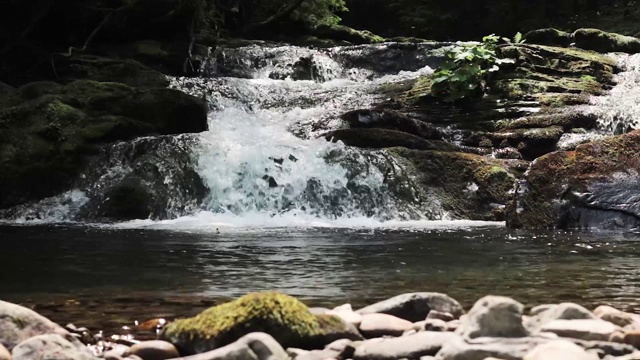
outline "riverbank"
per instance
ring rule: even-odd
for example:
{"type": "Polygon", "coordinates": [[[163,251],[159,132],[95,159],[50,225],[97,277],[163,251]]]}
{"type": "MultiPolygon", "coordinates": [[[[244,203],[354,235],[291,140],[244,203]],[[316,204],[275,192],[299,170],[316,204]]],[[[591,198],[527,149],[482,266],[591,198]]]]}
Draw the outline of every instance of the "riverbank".
{"type": "Polygon", "coordinates": [[[423,292],[402,294],[356,310],[349,304],[328,308],[309,308],[295,298],[274,292],[250,293],[232,301],[209,308],[195,317],[175,320],[156,319],[137,325],[138,329],[157,335],[160,340],[139,341],[131,337],[106,337],[101,333],[69,325],[62,327],[26,308],[0,301],[0,343],[7,351],[0,348],[0,359],[12,359],[6,354],[10,349],[14,360],[67,359],[128,359],[159,360],[181,358],[192,360],[235,359],[279,360],[292,359],[304,360],[322,359],[387,360],[402,359],[481,360],[492,358],[512,360],[585,359],[631,360],[640,358],[640,315],[603,305],[591,311],[575,303],[543,304],[525,310],[525,306],[510,297],[487,296],[480,299],[471,307],[466,309],[456,300],[442,293],[423,292]]]}

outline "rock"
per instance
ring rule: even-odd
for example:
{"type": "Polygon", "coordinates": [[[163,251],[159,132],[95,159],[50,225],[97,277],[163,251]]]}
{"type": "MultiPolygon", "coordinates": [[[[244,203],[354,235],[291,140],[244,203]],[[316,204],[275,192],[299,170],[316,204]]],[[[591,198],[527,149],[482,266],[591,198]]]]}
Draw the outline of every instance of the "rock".
{"type": "Polygon", "coordinates": [[[549,332],[557,334],[558,336],[586,340],[608,341],[612,334],[620,330],[620,328],[608,322],[597,319],[590,319],[588,320],[554,320],[543,325],[540,330],[544,332],[549,332]]]}
{"type": "Polygon", "coordinates": [[[624,336],[625,336],[624,332],[620,331],[617,331],[610,336],[608,340],[609,342],[620,343],[624,343],[624,336]]]}
{"type": "Polygon", "coordinates": [[[610,137],[577,146],[575,151],[563,151],[551,153],[535,161],[518,185],[515,199],[507,208],[507,225],[511,227],[540,228],[556,227],[565,228],[629,229],[640,226],[640,207],[636,200],[639,189],[637,180],[640,167],[637,156],[640,146],[640,131],[634,131],[623,135],[610,137]]]}
{"type": "Polygon", "coordinates": [[[609,341],[587,341],[576,339],[564,339],[574,343],[579,346],[588,351],[592,351],[596,353],[600,354],[601,358],[603,355],[614,356],[621,356],[633,353],[636,349],[634,347],[626,344],[607,342],[609,341]]]}
{"type": "Polygon", "coordinates": [[[353,44],[368,44],[381,43],[385,41],[385,39],[366,30],[356,30],[346,26],[340,25],[320,24],[310,29],[312,35],[322,38],[325,38],[337,41],[347,41],[353,44]]]}
{"type": "Polygon", "coordinates": [[[570,33],[569,33],[552,28],[546,28],[544,29],[539,29],[530,31],[525,34],[524,37],[528,43],[544,45],[557,46],[565,47],[570,45],[572,41],[572,37],[570,33]]]}
{"type": "Polygon", "coordinates": [[[448,331],[452,332],[457,330],[461,325],[461,321],[459,320],[454,320],[447,323],[447,331],[448,331]]]}
{"type": "Polygon", "coordinates": [[[13,360],[97,360],[86,347],[76,345],[72,343],[64,337],[58,334],[46,334],[32,337],[22,342],[13,348],[12,352],[13,360]]]}
{"type": "Polygon", "coordinates": [[[539,305],[535,307],[534,307],[530,310],[530,314],[531,316],[535,316],[540,314],[557,306],[556,304],[542,304],[544,305],[539,305]]]}
{"type": "Polygon", "coordinates": [[[461,305],[454,299],[444,294],[438,293],[422,292],[424,293],[409,293],[397,296],[369,306],[356,311],[361,314],[383,313],[391,315],[413,322],[424,320],[431,310],[436,310],[442,312],[448,312],[457,318],[465,313],[461,305]]]}
{"type": "MultiPolygon", "coordinates": [[[[412,184],[426,190],[430,197],[438,198],[440,206],[451,215],[460,218],[489,221],[504,221],[504,216],[498,211],[513,199],[512,192],[519,176],[528,166],[528,162],[516,160],[507,160],[493,159],[479,155],[457,152],[426,151],[410,150],[403,148],[395,148],[386,150],[404,167],[407,174],[411,175],[414,180],[412,184]]],[[[419,318],[407,319],[414,322],[425,319],[419,318]]],[[[460,314],[452,313],[456,318],[460,314]]]]}
{"type": "Polygon", "coordinates": [[[499,339],[491,338],[477,339],[471,342],[464,341],[463,339],[455,339],[446,343],[436,356],[436,360],[483,360],[489,357],[508,360],[521,360],[532,350],[537,346],[548,342],[548,339],[540,338],[526,337],[524,338],[505,338],[499,339]]]}
{"type": "Polygon", "coordinates": [[[585,308],[577,304],[571,303],[564,303],[556,305],[550,305],[546,311],[540,311],[537,315],[530,318],[526,323],[526,327],[534,332],[539,330],[545,324],[555,320],[587,320],[596,319],[595,315],[585,308]]]}
{"type": "Polygon", "coordinates": [[[609,306],[600,306],[594,310],[594,314],[599,318],[603,320],[608,321],[618,326],[623,327],[635,324],[640,324],[640,316],[636,314],[628,313],[619,310],[609,306]]]}
{"type": "Polygon", "coordinates": [[[350,304],[348,308],[344,307],[339,307],[327,312],[326,315],[331,315],[336,316],[343,320],[344,322],[352,325],[358,327],[362,321],[362,315],[357,313],[352,310],[350,304]]]}
{"type": "Polygon", "coordinates": [[[569,341],[563,340],[554,341],[540,345],[535,348],[525,356],[523,360],[565,360],[569,359],[574,360],[599,360],[599,357],[595,354],[587,352],[582,348],[569,341]]]}
{"type": "Polygon", "coordinates": [[[585,114],[575,111],[568,111],[566,112],[534,115],[522,117],[511,121],[505,122],[500,128],[510,130],[521,129],[544,128],[555,126],[561,127],[565,132],[580,128],[591,129],[597,125],[597,116],[593,114],[585,114]]]}
{"type": "Polygon", "coordinates": [[[447,312],[442,312],[434,310],[431,310],[427,316],[426,320],[433,319],[438,319],[443,321],[448,322],[455,320],[454,316],[451,314],[447,312]]]}
{"type": "Polygon", "coordinates": [[[35,336],[47,334],[56,334],[64,336],[69,336],[69,332],[60,326],[31,310],[21,306],[0,300],[0,344],[10,350],[20,343],[35,336]]]}
{"type": "Polygon", "coordinates": [[[144,341],[134,345],[130,349],[127,355],[134,355],[138,356],[144,360],[165,360],[179,357],[180,355],[178,351],[173,344],[159,340],[152,341],[144,341]]]}
{"type": "Polygon", "coordinates": [[[624,333],[623,342],[625,343],[633,346],[640,349],[640,331],[635,330],[637,331],[628,331],[624,333]]]}
{"type": "Polygon", "coordinates": [[[446,322],[442,320],[438,319],[429,319],[425,320],[423,325],[423,329],[427,331],[447,331],[448,327],[446,322]]]}
{"type": "Polygon", "coordinates": [[[395,130],[411,134],[424,139],[431,140],[443,139],[444,134],[439,128],[432,124],[412,118],[407,115],[397,111],[388,109],[381,110],[357,110],[351,111],[342,115],[342,119],[346,121],[351,128],[377,128],[395,130]]]}
{"type": "Polygon", "coordinates": [[[460,337],[452,333],[430,332],[425,331],[397,338],[377,339],[372,339],[364,341],[361,345],[357,347],[353,356],[353,360],[377,360],[412,359],[416,359],[422,356],[431,356],[436,355],[444,345],[460,337]]]}
{"type": "Polygon", "coordinates": [[[9,351],[0,343],[0,360],[12,360],[12,357],[9,351]]]}
{"type": "Polygon", "coordinates": [[[564,131],[561,126],[550,126],[541,128],[519,128],[512,130],[508,129],[497,132],[489,133],[478,133],[467,140],[468,144],[474,146],[480,145],[481,141],[488,139],[494,147],[503,147],[508,146],[517,148],[524,160],[533,160],[538,157],[556,150],[556,147],[564,131]]]}
{"type": "Polygon", "coordinates": [[[602,53],[615,52],[624,52],[633,54],[640,52],[640,39],[635,38],[614,33],[611,33],[596,29],[591,29],[578,29],[573,34],[576,46],[584,49],[597,51],[602,53]]]}
{"type": "Polygon", "coordinates": [[[481,337],[499,337],[510,338],[525,337],[530,334],[524,327],[522,321],[522,313],[524,306],[518,302],[510,298],[497,296],[487,296],[477,301],[465,318],[456,332],[465,338],[470,339],[481,337]]]}
{"type": "Polygon", "coordinates": [[[366,314],[362,316],[362,321],[359,327],[360,332],[367,338],[373,338],[385,336],[401,336],[406,331],[411,329],[413,325],[411,322],[388,314],[366,314]]]}
{"type": "Polygon", "coordinates": [[[86,168],[86,156],[96,152],[101,143],[132,139],[137,137],[154,134],[174,134],[205,131],[207,127],[207,108],[205,102],[176,90],[157,88],[143,89],[130,87],[124,84],[83,80],[63,85],[47,82],[30,83],[20,88],[19,103],[0,109],[0,128],[6,128],[0,135],[0,167],[7,170],[0,174],[0,209],[55,195],[69,189],[76,178],[86,168]],[[41,182],[41,173],[48,173],[48,181],[41,182]]]}
{"type": "Polygon", "coordinates": [[[335,142],[340,141],[349,146],[353,146],[363,148],[376,148],[405,147],[409,149],[424,150],[455,151],[461,150],[458,146],[441,140],[426,140],[417,136],[396,130],[392,130],[375,128],[354,128],[346,129],[336,130],[326,134],[325,138],[329,141],[335,142]]]}
{"type": "Polygon", "coordinates": [[[287,353],[274,338],[267,334],[258,332],[249,334],[242,337],[235,342],[215,350],[203,353],[185,357],[176,358],[173,360],[288,360],[289,357],[287,353]]]}
{"type": "Polygon", "coordinates": [[[279,293],[268,292],[248,294],[234,301],[210,308],[192,318],[177,320],[167,325],[161,334],[159,339],[168,341],[176,346],[181,353],[190,354],[202,353],[230,344],[242,336],[254,332],[265,332],[271,335],[284,347],[296,347],[306,349],[319,349],[336,340],[345,338],[353,340],[363,339],[354,327],[333,316],[327,315],[312,315],[307,307],[295,298],[279,293]]]}

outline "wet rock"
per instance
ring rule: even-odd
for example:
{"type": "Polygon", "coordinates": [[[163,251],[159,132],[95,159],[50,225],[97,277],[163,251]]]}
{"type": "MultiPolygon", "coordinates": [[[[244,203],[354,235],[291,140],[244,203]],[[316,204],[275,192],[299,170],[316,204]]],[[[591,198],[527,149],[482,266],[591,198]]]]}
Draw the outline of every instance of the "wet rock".
{"type": "Polygon", "coordinates": [[[591,351],[600,354],[600,356],[621,356],[630,354],[636,351],[634,347],[626,344],[616,343],[605,341],[587,341],[576,339],[564,339],[574,343],[578,345],[586,350],[591,351]]]}
{"type": "Polygon", "coordinates": [[[248,360],[287,360],[289,357],[287,353],[282,347],[274,338],[267,334],[258,332],[249,334],[242,337],[236,341],[223,347],[207,352],[185,357],[175,358],[175,360],[235,360],[239,359],[248,360]]]}
{"type": "Polygon", "coordinates": [[[628,331],[624,333],[623,342],[625,343],[633,346],[640,349],[640,331],[636,330],[634,331],[628,331]]]}
{"type": "Polygon", "coordinates": [[[167,325],[161,334],[159,339],[168,341],[176,346],[181,353],[190,354],[201,353],[222,347],[236,341],[241,336],[254,332],[267,332],[285,347],[296,347],[306,349],[319,349],[336,340],[345,338],[353,340],[363,339],[352,325],[344,323],[340,318],[328,315],[312,315],[304,304],[294,298],[283,294],[268,292],[266,293],[251,293],[233,301],[209,309],[192,318],[177,320],[167,325]]]}
{"type": "Polygon", "coordinates": [[[564,303],[556,305],[550,305],[543,311],[539,310],[538,314],[532,317],[526,321],[526,327],[534,331],[539,331],[541,327],[545,324],[555,320],[591,320],[596,319],[596,316],[591,312],[585,308],[577,304],[571,303],[564,303]]]}
{"type": "Polygon", "coordinates": [[[423,329],[427,331],[440,331],[442,332],[447,331],[448,327],[446,322],[442,320],[438,319],[428,319],[424,321],[424,324],[423,329]]]}
{"type": "Polygon", "coordinates": [[[386,109],[380,110],[366,110],[355,110],[342,115],[342,119],[346,121],[351,128],[379,128],[395,130],[411,134],[429,140],[443,139],[443,132],[437,127],[432,124],[412,118],[398,111],[386,109]]]}
{"type": "Polygon", "coordinates": [[[537,346],[548,342],[548,339],[540,338],[527,337],[521,338],[498,339],[492,338],[477,339],[470,342],[460,339],[456,339],[447,342],[436,356],[436,360],[483,360],[489,357],[508,360],[521,360],[537,346]]]}
{"type": "Polygon", "coordinates": [[[395,130],[372,128],[354,128],[350,129],[343,129],[330,132],[324,137],[329,141],[335,142],[342,141],[345,145],[363,148],[380,148],[403,147],[410,149],[423,150],[456,151],[461,150],[458,146],[439,140],[426,140],[417,136],[403,132],[395,130]]]}
{"type": "Polygon", "coordinates": [[[617,331],[610,336],[608,340],[609,342],[618,343],[624,343],[624,332],[620,331],[617,331]]]}
{"type": "Polygon", "coordinates": [[[535,128],[546,128],[552,126],[560,126],[566,132],[578,128],[593,129],[597,124],[597,116],[593,114],[584,114],[578,111],[569,111],[565,112],[548,114],[534,115],[519,118],[512,121],[506,122],[502,128],[510,130],[516,129],[535,128]]]}
{"type": "Polygon", "coordinates": [[[442,312],[434,310],[431,310],[427,316],[426,320],[433,319],[438,319],[447,322],[455,320],[454,316],[450,313],[446,312],[442,312]]]}
{"type": "Polygon", "coordinates": [[[401,336],[406,331],[411,329],[413,325],[411,322],[388,314],[364,314],[362,317],[362,321],[359,327],[360,332],[367,338],[373,338],[385,336],[401,336]]]}
{"type": "Polygon", "coordinates": [[[586,340],[606,341],[610,338],[612,334],[620,330],[620,328],[608,322],[597,319],[590,319],[586,320],[554,320],[543,325],[540,330],[544,332],[549,332],[557,334],[558,336],[586,340]]]}
{"type": "Polygon", "coordinates": [[[12,360],[12,357],[9,351],[0,343],[0,360],[12,360]]]}
{"type": "Polygon", "coordinates": [[[497,337],[510,338],[525,337],[530,334],[524,327],[522,321],[522,314],[524,306],[518,302],[510,298],[497,296],[487,296],[477,301],[467,315],[462,321],[461,325],[456,332],[465,338],[470,339],[481,337],[497,337]]]}
{"type": "Polygon", "coordinates": [[[609,306],[600,306],[594,310],[594,315],[601,319],[612,323],[618,326],[623,327],[627,326],[640,325],[640,316],[636,314],[624,312],[609,306]]]}
{"type": "Polygon", "coordinates": [[[420,332],[415,334],[397,338],[379,339],[372,339],[364,341],[361,345],[356,348],[353,360],[376,360],[411,359],[416,359],[422,356],[432,356],[437,354],[444,345],[460,337],[452,333],[432,332],[420,332]]]}
{"type": "Polygon", "coordinates": [[[468,144],[473,146],[478,145],[484,139],[489,139],[494,147],[516,147],[521,154],[523,159],[528,160],[532,160],[538,157],[556,150],[557,145],[564,132],[561,126],[552,126],[541,128],[520,128],[513,130],[503,130],[499,132],[489,133],[479,133],[467,140],[468,144]]]}
{"type": "Polygon", "coordinates": [[[574,228],[628,229],[640,226],[640,209],[637,195],[639,191],[637,178],[640,170],[637,154],[640,147],[640,131],[635,131],[627,134],[611,137],[577,146],[575,151],[562,151],[552,153],[535,161],[518,186],[515,199],[507,209],[507,224],[511,227],[544,228],[549,227],[574,228]]]}
{"type": "Polygon", "coordinates": [[[273,188],[278,187],[278,183],[277,182],[273,177],[268,175],[264,175],[263,178],[268,184],[270,188],[273,188]]]}
{"type": "Polygon", "coordinates": [[[144,360],[165,360],[179,357],[180,355],[174,345],[165,341],[157,340],[151,341],[144,341],[134,345],[129,350],[128,355],[134,355],[138,356],[144,360]]]}
{"type": "Polygon", "coordinates": [[[570,45],[572,41],[571,34],[563,31],[552,28],[546,28],[544,29],[539,29],[530,31],[525,34],[524,37],[528,43],[535,44],[566,47],[570,45]]]}
{"type": "Polygon", "coordinates": [[[582,348],[569,341],[559,340],[540,345],[535,348],[524,357],[524,360],[564,360],[568,359],[577,360],[599,360],[599,357],[593,353],[589,353],[582,348]]]}
{"type": "Polygon", "coordinates": [[[376,35],[366,30],[356,30],[346,26],[336,25],[321,24],[311,28],[311,33],[315,36],[329,39],[337,41],[347,41],[353,44],[371,44],[384,42],[384,38],[376,35]]]}
{"type": "Polygon", "coordinates": [[[20,343],[32,337],[47,334],[56,334],[64,336],[69,336],[69,332],[53,322],[31,310],[21,306],[0,300],[0,344],[10,350],[20,343]]]}
{"type": "Polygon", "coordinates": [[[573,34],[576,46],[588,50],[592,50],[604,53],[614,52],[639,53],[640,51],[640,39],[628,36],[607,32],[597,29],[578,29],[573,34]]]}
{"type": "Polygon", "coordinates": [[[459,302],[445,294],[428,292],[420,293],[408,293],[394,297],[358,310],[357,313],[363,314],[382,313],[392,315],[413,322],[424,320],[431,310],[450,313],[457,318],[465,313],[459,302]]]}
{"type": "Polygon", "coordinates": [[[531,316],[535,316],[547,311],[557,306],[557,304],[542,304],[544,305],[539,305],[534,307],[530,310],[530,314],[531,316]]]}
{"type": "Polygon", "coordinates": [[[13,360],[49,360],[53,359],[58,360],[98,360],[90,352],[87,348],[72,343],[59,334],[46,334],[32,337],[22,342],[13,348],[12,352],[13,360]]]}

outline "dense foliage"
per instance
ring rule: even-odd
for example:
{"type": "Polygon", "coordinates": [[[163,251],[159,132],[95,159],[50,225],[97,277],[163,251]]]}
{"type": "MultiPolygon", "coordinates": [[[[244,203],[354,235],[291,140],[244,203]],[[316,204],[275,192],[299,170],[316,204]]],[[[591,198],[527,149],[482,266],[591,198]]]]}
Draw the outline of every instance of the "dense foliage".
{"type": "MultiPolygon", "coordinates": [[[[433,95],[449,101],[455,101],[476,96],[480,96],[484,93],[485,81],[488,75],[499,70],[502,63],[513,63],[513,59],[499,58],[497,48],[500,38],[495,35],[484,36],[483,42],[456,46],[447,52],[447,60],[434,73],[431,90],[433,95]]],[[[514,42],[520,42],[523,35],[519,33],[514,37],[514,42]]]]}
{"type": "Polygon", "coordinates": [[[482,34],[495,33],[503,35],[545,27],[555,27],[567,30],[574,30],[579,27],[594,27],[630,35],[634,35],[640,32],[640,3],[636,0],[532,0],[528,1],[516,0],[348,0],[347,5],[351,11],[343,17],[348,25],[365,28],[385,36],[413,36],[431,39],[446,40],[474,39],[482,34]]]}

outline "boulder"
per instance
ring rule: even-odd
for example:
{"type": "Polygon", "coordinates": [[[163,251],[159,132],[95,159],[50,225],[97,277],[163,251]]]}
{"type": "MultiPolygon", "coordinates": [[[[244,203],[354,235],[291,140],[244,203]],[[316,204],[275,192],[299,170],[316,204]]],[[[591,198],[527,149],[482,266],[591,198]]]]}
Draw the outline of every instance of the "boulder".
{"type": "Polygon", "coordinates": [[[134,355],[138,356],[144,360],[164,360],[176,358],[180,356],[178,351],[173,344],[159,340],[155,340],[151,341],[144,341],[136,344],[131,347],[126,355],[134,355]]]}
{"type": "Polygon", "coordinates": [[[599,318],[603,320],[608,321],[616,325],[621,327],[630,326],[640,326],[640,315],[624,312],[614,308],[610,306],[600,306],[594,310],[594,314],[599,318]]]}
{"type": "Polygon", "coordinates": [[[613,324],[599,319],[588,319],[584,320],[554,320],[543,325],[540,330],[543,332],[550,332],[559,335],[557,336],[586,340],[606,341],[615,333],[621,329],[613,324]]]}
{"type": "Polygon", "coordinates": [[[461,325],[456,332],[467,339],[472,339],[482,337],[495,337],[512,338],[525,337],[529,335],[522,322],[522,314],[524,306],[518,302],[510,298],[498,296],[487,296],[477,301],[467,315],[462,321],[461,325]]]}
{"type": "Polygon", "coordinates": [[[432,332],[425,331],[397,338],[375,339],[366,340],[356,348],[353,360],[382,360],[407,359],[416,359],[422,356],[433,356],[437,354],[444,345],[459,338],[459,336],[452,333],[432,332]]]}
{"type": "Polygon", "coordinates": [[[312,315],[304,304],[291,296],[272,292],[248,294],[234,301],[210,308],[192,318],[180,319],[168,324],[159,337],[173,344],[184,354],[195,354],[210,351],[227,345],[252,332],[263,332],[273,336],[283,347],[294,347],[306,349],[321,349],[326,345],[336,340],[345,338],[358,341],[363,338],[352,325],[344,323],[341,319],[328,315],[312,315]]]}
{"type": "Polygon", "coordinates": [[[411,117],[398,111],[388,109],[376,110],[368,110],[362,109],[348,112],[342,115],[342,119],[348,123],[351,128],[380,128],[400,131],[417,136],[424,139],[431,140],[443,139],[444,133],[440,129],[432,124],[411,117]]]}
{"type": "Polygon", "coordinates": [[[632,331],[627,331],[624,333],[623,342],[630,345],[634,346],[636,348],[640,349],[640,331],[636,330],[632,331]]]}
{"type": "Polygon", "coordinates": [[[575,151],[563,151],[551,153],[536,160],[518,184],[515,198],[507,210],[507,225],[511,227],[540,228],[556,227],[567,228],[631,229],[640,225],[640,204],[637,200],[640,191],[638,179],[640,164],[637,154],[640,149],[640,131],[634,131],[623,135],[609,137],[577,146],[575,151]]]}
{"type": "Polygon", "coordinates": [[[596,316],[591,312],[585,308],[577,304],[571,303],[563,303],[556,305],[551,305],[544,311],[540,311],[537,315],[533,316],[526,321],[526,327],[532,331],[539,331],[541,327],[545,324],[555,320],[591,320],[596,319],[596,316]]]}
{"type": "Polygon", "coordinates": [[[388,314],[377,314],[366,314],[362,315],[362,321],[359,327],[360,332],[367,338],[373,338],[387,336],[401,336],[406,331],[411,329],[413,325],[411,322],[388,314]]]}
{"type": "Polygon", "coordinates": [[[570,45],[572,41],[572,35],[566,32],[552,28],[545,28],[543,29],[538,29],[527,32],[524,36],[524,38],[528,43],[535,44],[565,47],[570,45]]]}
{"type": "Polygon", "coordinates": [[[633,54],[640,52],[640,39],[633,37],[603,31],[598,29],[587,28],[585,29],[578,29],[573,34],[576,46],[581,48],[605,53],[612,52],[624,52],[633,54]]]}
{"type": "Polygon", "coordinates": [[[354,312],[350,304],[345,304],[327,312],[325,314],[330,315],[336,316],[342,319],[346,323],[350,324],[356,327],[358,327],[362,321],[362,315],[358,314],[359,313],[354,312]]]}
{"type": "Polygon", "coordinates": [[[203,353],[184,357],[176,358],[173,360],[288,360],[289,357],[287,353],[273,337],[265,333],[252,333],[244,336],[232,343],[218,349],[203,353]]]}
{"type": "Polygon", "coordinates": [[[426,140],[415,135],[396,130],[373,128],[352,128],[350,129],[342,129],[333,131],[325,135],[326,140],[334,142],[341,141],[346,145],[363,148],[378,148],[405,147],[409,149],[424,150],[457,151],[461,149],[458,146],[441,140],[426,140]]]}
{"type": "Polygon", "coordinates": [[[436,360],[484,360],[490,357],[507,360],[521,360],[537,346],[548,342],[549,340],[543,338],[526,337],[522,338],[500,338],[502,339],[491,338],[477,339],[473,341],[466,341],[462,339],[455,339],[446,343],[436,355],[436,360]]]}
{"type": "Polygon", "coordinates": [[[324,24],[320,24],[310,29],[311,34],[321,38],[325,38],[337,41],[346,41],[353,44],[370,44],[381,43],[385,41],[385,39],[366,30],[356,30],[346,26],[340,25],[324,24]]]}
{"type": "Polygon", "coordinates": [[[0,344],[10,350],[20,343],[35,336],[47,334],[56,334],[64,336],[69,336],[68,331],[44,317],[31,310],[21,306],[0,300],[0,344]]]}
{"type": "Polygon", "coordinates": [[[356,312],[364,315],[365,314],[382,313],[391,315],[413,322],[424,320],[431,310],[451,313],[456,319],[465,313],[459,302],[445,294],[429,292],[423,292],[421,293],[411,293],[403,294],[363,308],[356,312]]]}
{"type": "Polygon", "coordinates": [[[537,346],[525,356],[523,360],[565,360],[569,359],[574,360],[599,360],[599,356],[594,353],[589,353],[579,346],[569,341],[563,340],[558,340],[537,346]]]}
{"type": "Polygon", "coordinates": [[[438,319],[428,319],[424,321],[423,329],[427,331],[447,331],[448,327],[446,322],[442,320],[438,319]]]}
{"type": "MultiPolygon", "coordinates": [[[[13,348],[12,352],[13,360],[97,360],[86,347],[78,346],[59,334],[46,334],[32,337],[22,342],[13,348]]],[[[70,335],[68,339],[73,339],[70,335]]]]}
{"type": "Polygon", "coordinates": [[[11,354],[5,347],[1,342],[0,345],[0,360],[12,360],[12,358],[11,354]]]}
{"type": "Polygon", "coordinates": [[[455,320],[454,316],[451,314],[446,312],[442,312],[434,310],[431,310],[427,316],[426,320],[433,319],[438,319],[447,322],[455,320]]]}

